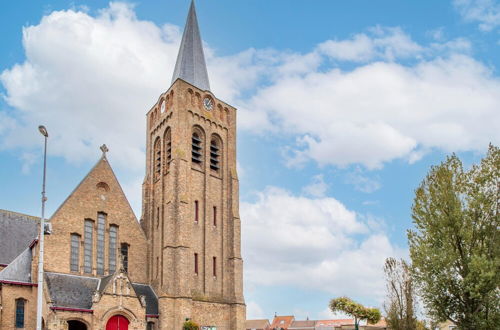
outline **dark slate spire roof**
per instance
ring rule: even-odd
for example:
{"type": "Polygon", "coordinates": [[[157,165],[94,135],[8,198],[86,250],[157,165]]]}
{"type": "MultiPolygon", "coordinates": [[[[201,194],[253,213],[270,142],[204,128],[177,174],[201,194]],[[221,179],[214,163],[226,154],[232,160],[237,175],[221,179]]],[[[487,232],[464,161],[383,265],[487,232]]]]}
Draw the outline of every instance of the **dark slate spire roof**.
{"type": "Polygon", "coordinates": [[[203,90],[210,90],[208,75],[202,44],[196,13],[194,2],[193,0],[190,7],[183,35],[175,68],[172,80],[172,84],[179,78],[203,90]]]}

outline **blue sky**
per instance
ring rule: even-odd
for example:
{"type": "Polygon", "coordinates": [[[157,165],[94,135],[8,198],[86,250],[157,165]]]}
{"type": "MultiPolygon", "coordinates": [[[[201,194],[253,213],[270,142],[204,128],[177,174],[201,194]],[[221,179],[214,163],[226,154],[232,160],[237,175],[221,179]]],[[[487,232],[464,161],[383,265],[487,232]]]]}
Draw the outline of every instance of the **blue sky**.
{"type": "MultiPolygon", "coordinates": [[[[381,307],[384,297],[383,262],[386,257],[407,257],[406,229],[411,228],[411,208],[413,192],[432,164],[437,164],[454,151],[468,164],[479,161],[490,143],[500,144],[500,3],[492,0],[408,1],[358,1],[286,0],[197,1],[197,9],[214,94],[238,107],[238,150],[245,271],[245,294],[250,318],[271,317],[275,314],[294,314],[298,318],[328,318],[328,300],[346,294],[368,305],[381,307]]],[[[91,1],[19,1],[0,4],[0,96],[0,208],[39,215],[42,140],[35,127],[41,122],[49,128],[48,211],[53,212],[98,159],[102,142],[110,147],[109,158],[139,218],[141,185],[144,172],[145,114],[161,92],[168,89],[189,1],[181,0],[119,2],[91,1]]]]}

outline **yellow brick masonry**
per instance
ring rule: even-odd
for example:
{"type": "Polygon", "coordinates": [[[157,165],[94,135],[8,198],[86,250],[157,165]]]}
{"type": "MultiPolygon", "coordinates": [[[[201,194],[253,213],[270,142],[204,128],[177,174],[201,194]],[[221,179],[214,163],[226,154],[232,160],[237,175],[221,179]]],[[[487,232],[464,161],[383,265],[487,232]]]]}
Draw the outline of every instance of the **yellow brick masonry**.
{"type": "Polygon", "coordinates": [[[243,296],[243,277],[241,252],[240,248],[241,226],[239,215],[238,179],[236,169],[236,109],[221,101],[208,91],[203,91],[178,78],[169,89],[161,95],[158,101],[148,113],[146,176],[143,187],[143,226],[149,241],[149,278],[159,297],[161,329],[180,329],[185,319],[190,318],[202,325],[215,327],[222,330],[244,330],[245,308],[243,296]],[[215,138],[221,143],[220,171],[210,169],[210,141],[215,138]],[[191,136],[196,131],[202,139],[202,164],[191,162],[191,136]],[[162,164],[160,176],[156,161],[158,154],[154,144],[159,141],[162,164]],[[204,98],[210,98],[214,105],[212,110],[207,110],[203,105],[204,98]],[[194,271],[194,252],[199,256],[198,275],[194,271]],[[199,206],[199,221],[195,222],[195,200],[199,206]],[[171,161],[165,156],[169,147],[166,142],[171,140],[171,161]],[[217,226],[213,224],[213,208],[217,208],[217,226]],[[216,276],[213,276],[213,260],[216,256],[216,276]]]}

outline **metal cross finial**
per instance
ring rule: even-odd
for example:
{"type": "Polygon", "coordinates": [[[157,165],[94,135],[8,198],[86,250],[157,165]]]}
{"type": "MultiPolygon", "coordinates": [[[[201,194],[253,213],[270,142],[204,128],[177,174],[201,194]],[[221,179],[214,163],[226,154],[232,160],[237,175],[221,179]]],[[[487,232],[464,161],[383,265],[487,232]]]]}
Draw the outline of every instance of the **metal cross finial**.
{"type": "Polygon", "coordinates": [[[109,150],[107,146],[105,145],[107,144],[103,144],[100,148],[103,153],[104,156],[109,150]]]}

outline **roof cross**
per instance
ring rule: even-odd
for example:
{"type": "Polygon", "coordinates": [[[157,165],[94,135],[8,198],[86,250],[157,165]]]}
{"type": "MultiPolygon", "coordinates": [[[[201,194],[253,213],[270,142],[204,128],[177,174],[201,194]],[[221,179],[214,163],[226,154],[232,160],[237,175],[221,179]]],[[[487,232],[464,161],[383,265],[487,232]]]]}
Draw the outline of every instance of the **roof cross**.
{"type": "Polygon", "coordinates": [[[100,146],[100,149],[103,153],[104,156],[109,150],[107,146],[105,145],[107,144],[102,144],[104,145],[100,146]]]}

